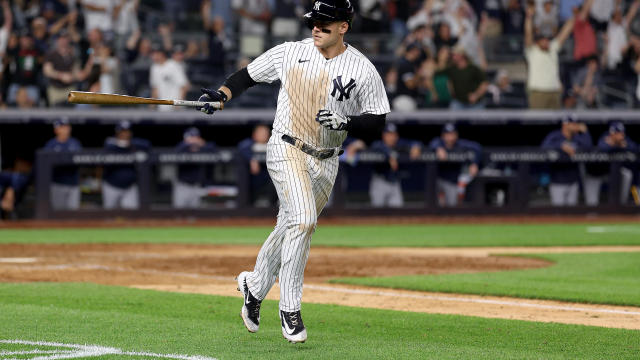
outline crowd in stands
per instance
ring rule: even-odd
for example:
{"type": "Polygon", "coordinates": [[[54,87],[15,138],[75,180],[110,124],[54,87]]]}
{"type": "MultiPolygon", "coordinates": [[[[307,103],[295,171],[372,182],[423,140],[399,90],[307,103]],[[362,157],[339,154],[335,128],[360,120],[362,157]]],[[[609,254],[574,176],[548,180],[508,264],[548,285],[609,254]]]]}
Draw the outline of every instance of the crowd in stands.
{"type": "MultiPolygon", "coordinates": [[[[627,107],[637,104],[640,94],[637,78],[640,71],[640,0],[352,0],[358,14],[347,40],[363,47],[383,76],[395,111],[407,111],[423,108],[477,109],[482,108],[580,108],[627,107]],[[500,53],[512,56],[500,60],[500,53]]],[[[311,0],[5,0],[0,0],[0,107],[24,108],[66,105],[66,95],[70,89],[174,98],[196,98],[201,85],[214,86],[231,72],[279,41],[301,39],[306,32],[299,18],[309,8],[311,0]]],[[[267,87],[261,95],[235,101],[237,106],[265,107],[272,105],[275,89],[267,87]]]]}

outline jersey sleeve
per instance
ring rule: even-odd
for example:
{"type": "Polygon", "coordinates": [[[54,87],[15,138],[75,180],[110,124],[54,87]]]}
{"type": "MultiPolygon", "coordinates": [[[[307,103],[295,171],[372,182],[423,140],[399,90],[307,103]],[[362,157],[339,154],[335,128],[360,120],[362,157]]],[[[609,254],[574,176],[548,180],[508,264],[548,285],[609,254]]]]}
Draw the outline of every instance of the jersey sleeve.
{"type": "Polygon", "coordinates": [[[360,107],[360,114],[367,114],[382,115],[390,112],[390,107],[385,88],[381,78],[377,71],[372,66],[363,84],[360,88],[358,94],[358,100],[360,107]]]}
{"type": "Polygon", "coordinates": [[[251,78],[258,83],[271,83],[276,80],[280,79],[282,65],[284,60],[284,56],[288,43],[284,43],[270,49],[251,62],[247,67],[248,72],[251,78]]]}

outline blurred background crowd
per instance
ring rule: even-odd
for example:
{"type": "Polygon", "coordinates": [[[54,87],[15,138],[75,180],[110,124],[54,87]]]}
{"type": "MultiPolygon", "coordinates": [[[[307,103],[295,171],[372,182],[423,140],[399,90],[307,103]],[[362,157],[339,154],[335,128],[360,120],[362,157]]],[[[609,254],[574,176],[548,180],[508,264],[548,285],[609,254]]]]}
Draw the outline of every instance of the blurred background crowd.
{"type": "MultiPolygon", "coordinates": [[[[358,15],[347,40],[368,55],[383,76],[394,111],[408,111],[423,108],[630,108],[639,104],[640,34],[639,0],[353,0],[358,15]]],[[[310,0],[1,0],[2,25],[0,29],[0,107],[32,107],[65,106],[67,91],[82,90],[168,98],[197,98],[200,86],[215,86],[231,71],[242,66],[268,48],[284,40],[302,39],[307,32],[300,20],[310,0]]],[[[246,108],[274,106],[276,89],[275,85],[255,89],[228,105],[246,108]]]]}

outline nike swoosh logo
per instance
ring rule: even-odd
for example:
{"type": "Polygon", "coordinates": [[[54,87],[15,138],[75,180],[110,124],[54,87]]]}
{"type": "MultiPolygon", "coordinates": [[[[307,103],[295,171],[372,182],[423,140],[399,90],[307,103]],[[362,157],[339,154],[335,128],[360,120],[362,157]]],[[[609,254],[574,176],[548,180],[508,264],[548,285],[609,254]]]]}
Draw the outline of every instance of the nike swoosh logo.
{"type": "Polygon", "coordinates": [[[245,303],[246,305],[250,305],[250,300],[249,302],[248,297],[249,296],[245,297],[245,303]]]}
{"type": "Polygon", "coordinates": [[[298,62],[299,63],[309,62],[311,60],[305,60],[299,59],[298,62]]]}
{"type": "Polygon", "coordinates": [[[294,329],[289,328],[289,327],[286,320],[283,320],[284,325],[286,333],[290,335],[293,335],[293,332],[296,330],[294,329]]]}

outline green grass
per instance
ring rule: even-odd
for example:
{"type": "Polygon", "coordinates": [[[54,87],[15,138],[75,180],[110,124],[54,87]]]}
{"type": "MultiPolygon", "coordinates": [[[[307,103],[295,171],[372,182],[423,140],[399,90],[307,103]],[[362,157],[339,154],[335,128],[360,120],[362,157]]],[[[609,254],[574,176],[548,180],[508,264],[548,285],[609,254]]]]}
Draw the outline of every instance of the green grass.
{"type": "MultiPolygon", "coordinates": [[[[443,315],[420,314],[324,305],[305,304],[303,309],[304,319],[309,331],[309,341],[304,344],[290,345],[282,338],[277,313],[277,302],[264,301],[261,328],[258,334],[250,334],[244,328],[239,317],[240,299],[199,295],[167,293],[89,284],[62,284],[32,283],[28,284],[0,284],[0,339],[17,339],[119,347],[126,351],[140,351],[210,356],[222,359],[486,359],[636,359],[640,349],[640,332],[617,329],[443,315]]],[[[0,351],[16,350],[17,346],[0,344],[0,351]]],[[[125,359],[119,355],[109,359],[125,359]]]]}
{"type": "MultiPolygon", "coordinates": [[[[333,226],[320,224],[313,239],[313,246],[338,246],[361,247],[396,246],[426,247],[443,246],[537,246],[618,245],[640,245],[640,225],[620,224],[621,225],[577,224],[562,225],[558,224],[535,225],[531,224],[485,225],[381,225],[333,226]],[[586,231],[596,226],[606,231],[594,233],[586,231]]],[[[205,244],[261,244],[272,229],[262,226],[260,227],[223,227],[207,228],[201,227],[145,228],[60,229],[15,230],[11,229],[0,230],[0,243],[182,243],[205,244]]]]}
{"type": "Polygon", "coordinates": [[[640,306],[640,252],[630,253],[546,254],[534,256],[555,262],[553,266],[545,268],[524,270],[466,274],[456,274],[401,276],[372,278],[345,278],[332,280],[333,282],[426,291],[448,292],[487,295],[498,295],[527,298],[549,299],[579,302],[640,306]]]}

